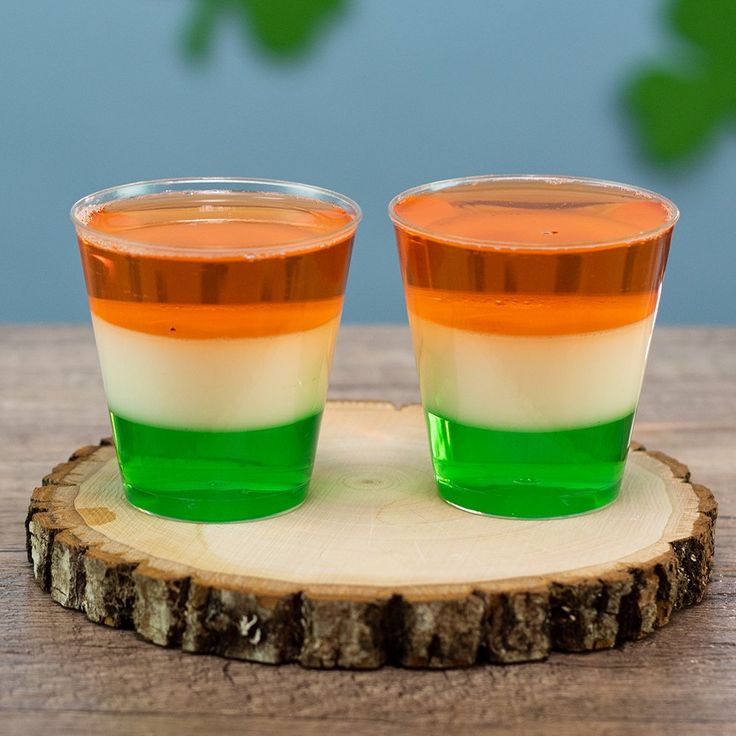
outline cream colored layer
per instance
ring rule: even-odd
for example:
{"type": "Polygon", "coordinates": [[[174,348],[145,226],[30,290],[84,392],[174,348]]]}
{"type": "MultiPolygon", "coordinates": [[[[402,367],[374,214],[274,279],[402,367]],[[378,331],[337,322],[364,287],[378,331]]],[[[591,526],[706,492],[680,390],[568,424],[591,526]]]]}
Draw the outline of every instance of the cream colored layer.
{"type": "Polygon", "coordinates": [[[161,426],[194,429],[230,430],[252,429],[289,423],[322,410],[326,395],[330,362],[339,320],[334,320],[316,329],[268,337],[221,339],[185,339],[161,337],[117,327],[93,315],[92,319],[107,398],[111,410],[130,420],[161,426]]]}
{"type": "Polygon", "coordinates": [[[410,315],[423,402],[428,410],[466,424],[504,429],[537,430],[582,427],[619,418],[633,411],[638,400],[654,318],[653,314],[644,320],[619,328],[575,335],[533,337],[496,335],[449,328],[410,315]]]}

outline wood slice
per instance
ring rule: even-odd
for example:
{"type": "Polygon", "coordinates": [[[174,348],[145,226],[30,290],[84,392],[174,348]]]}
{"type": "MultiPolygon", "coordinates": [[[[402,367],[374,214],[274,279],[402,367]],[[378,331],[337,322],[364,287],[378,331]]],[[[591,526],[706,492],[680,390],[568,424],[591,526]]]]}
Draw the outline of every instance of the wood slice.
{"type": "Polygon", "coordinates": [[[125,501],[110,440],[78,450],[33,492],[27,523],[28,552],[37,581],[59,604],[82,611],[94,622],[135,630],[144,638],[161,645],[268,663],[298,662],[309,667],[377,668],[387,663],[412,667],[452,667],[487,662],[515,662],[545,658],[551,650],[580,651],[608,648],[647,635],[668,622],[674,610],[701,601],[711,574],[716,504],[710,490],[690,481],[687,468],[671,457],[637,447],[630,453],[620,499],[608,508],[584,516],[552,520],[510,520],[482,517],[456,510],[439,499],[433,481],[421,408],[369,402],[330,402],[325,412],[315,472],[307,503],[290,513],[273,519],[233,524],[198,524],[165,520],[139,512],[125,501]]]}

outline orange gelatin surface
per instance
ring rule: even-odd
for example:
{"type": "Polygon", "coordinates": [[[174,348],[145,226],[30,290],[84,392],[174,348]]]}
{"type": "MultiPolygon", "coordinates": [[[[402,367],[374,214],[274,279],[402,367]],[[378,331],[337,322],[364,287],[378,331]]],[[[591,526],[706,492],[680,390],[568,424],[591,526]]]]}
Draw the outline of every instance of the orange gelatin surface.
{"type": "Polygon", "coordinates": [[[115,201],[88,213],[79,243],[92,313],[107,321],[133,330],[176,338],[221,338],[275,335],[314,328],[339,316],[354,232],[348,228],[353,216],[338,206],[317,200],[285,194],[254,192],[168,192],[115,201]]]}
{"type": "Polygon", "coordinates": [[[394,206],[401,263],[405,279],[408,310],[416,316],[451,327],[482,332],[516,335],[560,335],[609,329],[642,320],[655,310],[674,223],[673,210],[663,201],[634,190],[577,181],[534,179],[506,180],[499,178],[407,195],[394,206]]]}

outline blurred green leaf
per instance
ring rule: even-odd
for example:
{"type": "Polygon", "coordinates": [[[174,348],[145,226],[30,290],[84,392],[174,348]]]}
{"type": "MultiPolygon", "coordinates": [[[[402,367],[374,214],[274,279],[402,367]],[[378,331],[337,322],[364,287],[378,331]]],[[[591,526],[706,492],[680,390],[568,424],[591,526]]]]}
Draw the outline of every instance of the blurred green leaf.
{"type": "Polygon", "coordinates": [[[663,162],[677,161],[696,153],[710,141],[727,108],[723,96],[709,84],[707,79],[698,78],[690,79],[676,76],[668,70],[650,69],[640,75],[633,84],[630,91],[630,105],[638,124],[643,143],[653,158],[663,162]]]}
{"type": "Polygon", "coordinates": [[[673,0],[670,10],[670,22],[675,32],[706,52],[713,58],[729,59],[732,63],[736,57],[736,3],[731,0],[673,0]]]}
{"type": "Polygon", "coordinates": [[[321,30],[339,15],[347,5],[348,0],[197,0],[194,12],[185,30],[183,42],[186,53],[194,60],[202,60],[209,56],[220,22],[236,22],[250,39],[262,50],[274,58],[285,60],[301,57],[312,48],[321,30]]]}
{"type": "Polygon", "coordinates": [[[736,0],[672,0],[669,4],[669,18],[674,32],[681,37],[687,51],[664,64],[644,66],[630,83],[627,92],[627,102],[645,150],[651,158],[660,163],[668,164],[680,162],[704,150],[719,130],[736,122],[736,0]]]}
{"type": "Polygon", "coordinates": [[[227,0],[200,0],[185,31],[183,39],[184,48],[188,55],[195,59],[202,59],[207,56],[211,48],[212,39],[214,35],[216,22],[224,6],[228,4],[227,0]]]}

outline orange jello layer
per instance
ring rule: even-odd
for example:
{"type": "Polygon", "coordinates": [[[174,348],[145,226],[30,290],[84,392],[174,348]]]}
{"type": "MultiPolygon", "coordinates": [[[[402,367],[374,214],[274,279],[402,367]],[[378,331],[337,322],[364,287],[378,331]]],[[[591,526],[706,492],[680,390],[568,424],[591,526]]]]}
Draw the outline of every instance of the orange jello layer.
{"type": "Polygon", "coordinates": [[[645,319],[656,307],[672,233],[671,210],[659,200],[619,189],[590,189],[582,183],[553,184],[545,181],[508,182],[491,181],[409,196],[395,206],[398,242],[409,311],[421,317],[450,327],[503,334],[553,335],[609,329],[645,319]]]}
{"type": "Polygon", "coordinates": [[[340,316],[342,301],[341,297],[303,301],[252,303],[248,304],[202,305],[143,302],[128,302],[90,297],[90,307],[93,314],[117,326],[154,335],[192,339],[258,337],[308,330],[318,327],[340,316]]]}
{"type": "Polygon", "coordinates": [[[506,293],[484,293],[426,289],[408,287],[406,292],[407,306],[410,314],[446,326],[466,330],[499,334],[537,336],[582,333],[616,328],[642,320],[653,312],[657,303],[657,293],[650,293],[595,296],[567,295],[510,295],[506,293]]]}
{"type": "Polygon", "coordinates": [[[260,336],[309,329],[339,316],[354,232],[345,230],[353,216],[330,203],[292,196],[251,192],[176,192],[119,200],[89,213],[80,246],[91,307],[96,315],[119,326],[159,335],[187,338],[260,336]]]}

